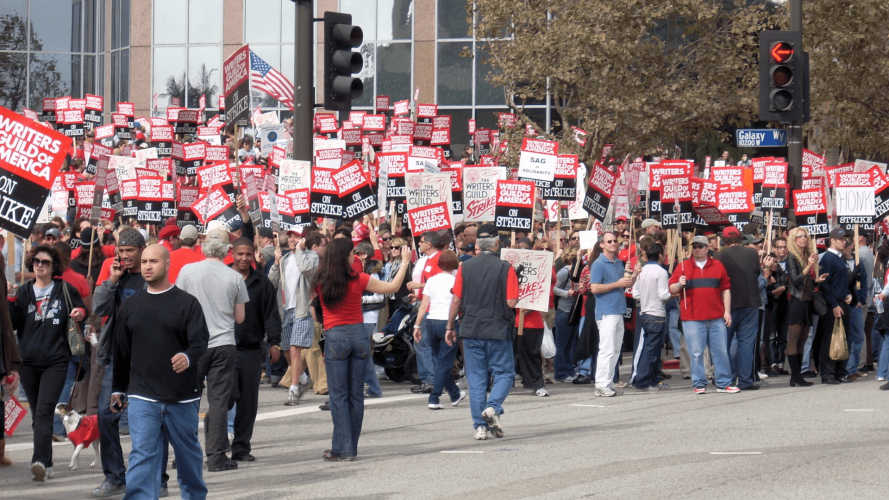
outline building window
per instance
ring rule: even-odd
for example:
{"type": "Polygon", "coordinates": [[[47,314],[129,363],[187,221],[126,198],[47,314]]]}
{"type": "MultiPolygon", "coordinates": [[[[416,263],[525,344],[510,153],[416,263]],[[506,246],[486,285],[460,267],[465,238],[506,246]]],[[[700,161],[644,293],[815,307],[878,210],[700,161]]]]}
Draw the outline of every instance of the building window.
{"type": "Polygon", "coordinates": [[[205,95],[207,112],[216,110],[221,88],[223,53],[223,0],[153,0],[152,94],[157,96],[158,107],[151,112],[162,117],[174,98],[179,99],[183,107],[195,109],[199,107],[200,96],[205,95]]]}
{"type": "Polygon", "coordinates": [[[360,99],[353,101],[353,108],[372,108],[374,95],[389,95],[393,102],[412,98],[412,91],[414,1],[408,0],[341,0],[339,11],[353,15],[353,23],[361,27],[363,32],[363,43],[359,49],[364,59],[364,67],[358,76],[364,82],[364,91],[360,99]]]}
{"type": "MultiPolygon", "coordinates": [[[[295,4],[290,0],[245,0],[244,25],[244,39],[252,51],[263,60],[284,75],[292,82],[294,78],[295,4]]],[[[251,107],[261,106],[265,110],[278,110],[281,118],[289,117],[290,111],[287,107],[272,97],[255,89],[251,89],[251,107]]]]}
{"type": "Polygon", "coordinates": [[[40,111],[44,98],[67,96],[82,98],[84,94],[101,94],[103,90],[102,80],[104,68],[96,63],[104,49],[104,0],[73,0],[62,5],[55,0],[3,0],[0,4],[0,63],[0,106],[19,112],[25,107],[40,111]]]}

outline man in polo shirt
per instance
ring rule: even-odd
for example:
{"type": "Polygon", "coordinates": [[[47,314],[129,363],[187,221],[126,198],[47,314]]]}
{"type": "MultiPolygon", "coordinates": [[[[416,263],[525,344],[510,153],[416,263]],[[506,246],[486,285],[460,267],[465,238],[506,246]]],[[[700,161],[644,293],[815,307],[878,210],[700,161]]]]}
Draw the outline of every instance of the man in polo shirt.
{"type": "Polygon", "coordinates": [[[692,241],[692,257],[678,264],[669,281],[671,294],[680,294],[680,310],[684,333],[691,357],[692,380],[695,394],[705,394],[708,381],[704,365],[704,351],[708,346],[714,370],[717,392],[728,393],[738,393],[739,389],[731,385],[732,373],[727,348],[726,327],[732,324],[731,305],[731,282],[724,266],[718,261],[708,255],[707,239],[699,236],[692,241]]]}
{"type": "Polygon", "coordinates": [[[633,270],[629,264],[625,264],[617,258],[618,245],[617,236],[612,232],[605,232],[599,242],[602,252],[598,259],[593,263],[590,274],[590,292],[594,294],[596,299],[595,316],[599,332],[599,346],[595,376],[597,396],[611,397],[616,395],[613,382],[616,359],[619,356],[624,332],[623,320],[626,309],[625,289],[632,286],[638,274],[638,270],[633,270]]]}

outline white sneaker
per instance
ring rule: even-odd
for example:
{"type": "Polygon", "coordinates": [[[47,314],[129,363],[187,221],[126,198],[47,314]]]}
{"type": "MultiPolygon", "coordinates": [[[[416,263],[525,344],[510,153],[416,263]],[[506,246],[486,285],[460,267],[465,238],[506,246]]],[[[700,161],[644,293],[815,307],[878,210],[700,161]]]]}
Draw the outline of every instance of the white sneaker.
{"type": "Polygon", "coordinates": [[[768,379],[769,377],[767,374],[761,371],[759,371],[758,374],[759,378],[762,380],[768,379]]]}
{"type": "Polygon", "coordinates": [[[616,392],[610,388],[606,388],[602,389],[597,387],[595,390],[595,395],[598,397],[612,397],[616,396],[616,392]]]}
{"type": "Polygon", "coordinates": [[[457,399],[452,401],[451,405],[455,407],[459,405],[467,396],[467,391],[463,390],[461,390],[457,399]]]}
{"type": "Polygon", "coordinates": [[[540,389],[536,390],[534,394],[537,396],[542,397],[548,397],[549,395],[545,388],[538,388],[540,389]]]}
{"type": "Polygon", "coordinates": [[[230,432],[227,434],[230,444],[233,440],[234,436],[234,434],[230,432]]]}
{"type": "Polygon", "coordinates": [[[298,396],[298,391],[289,391],[287,401],[283,404],[286,406],[295,406],[299,405],[300,401],[299,394],[298,396]]]}
{"type": "Polygon", "coordinates": [[[40,462],[34,462],[31,467],[31,472],[33,476],[33,481],[41,482],[45,481],[48,474],[47,468],[40,462]]]}
{"type": "Polygon", "coordinates": [[[492,407],[487,407],[482,413],[482,417],[487,424],[488,428],[493,435],[498,438],[502,438],[504,435],[502,428],[500,424],[500,417],[492,407]]]}
{"type": "Polygon", "coordinates": [[[427,405],[430,410],[440,410],[444,408],[442,404],[438,403],[439,404],[433,404],[431,403],[427,405]]]}
{"type": "Polygon", "coordinates": [[[887,379],[883,377],[877,377],[876,380],[879,381],[886,381],[887,379]]]}
{"type": "Polygon", "coordinates": [[[576,375],[572,375],[563,379],[556,379],[556,382],[565,383],[570,383],[572,382],[577,378],[576,375]]]}
{"type": "Polygon", "coordinates": [[[475,440],[486,440],[487,438],[487,429],[485,426],[481,426],[476,429],[475,438],[475,440]]]}

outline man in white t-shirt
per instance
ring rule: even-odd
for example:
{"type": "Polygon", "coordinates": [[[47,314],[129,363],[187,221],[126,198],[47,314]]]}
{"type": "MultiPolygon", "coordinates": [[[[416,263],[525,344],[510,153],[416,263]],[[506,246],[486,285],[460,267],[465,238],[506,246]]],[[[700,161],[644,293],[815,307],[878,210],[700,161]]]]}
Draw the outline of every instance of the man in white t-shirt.
{"type": "Polygon", "coordinates": [[[235,323],[242,323],[245,316],[245,303],[250,300],[244,280],[238,272],[222,263],[231,247],[229,235],[224,229],[215,229],[208,232],[202,248],[206,260],[184,266],[177,276],[176,286],[196,297],[201,304],[210,335],[207,351],[198,362],[199,379],[207,378],[207,395],[209,406],[205,419],[206,452],[208,471],[213,472],[237,469],[237,463],[225,454],[230,447],[227,434],[227,419],[228,403],[233,381],[232,375],[236,360],[235,323]]]}

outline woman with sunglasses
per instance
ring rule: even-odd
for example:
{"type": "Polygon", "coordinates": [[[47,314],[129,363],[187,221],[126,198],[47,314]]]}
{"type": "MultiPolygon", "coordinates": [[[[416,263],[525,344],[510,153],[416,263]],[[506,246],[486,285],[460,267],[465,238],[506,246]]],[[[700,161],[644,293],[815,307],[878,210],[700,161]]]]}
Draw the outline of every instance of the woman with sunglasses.
{"type": "Polygon", "coordinates": [[[786,349],[786,357],[791,369],[791,376],[790,383],[791,387],[799,386],[806,387],[813,385],[801,375],[802,355],[812,322],[812,318],[814,314],[813,297],[815,286],[827,279],[827,274],[818,275],[818,253],[810,246],[808,232],[802,228],[795,228],[790,231],[791,238],[788,242],[788,254],[786,264],[788,276],[789,298],[787,314],[788,332],[788,337],[786,349]]]}
{"type": "Polygon", "coordinates": [[[35,278],[18,288],[15,301],[11,305],[10,314],[13,327],[17,334],[22,362],[19,367],[21,382],[31,406],[34,449],[31,462],[31,471],[35,481],[43,481],[52,475],[52,439],[54,410],[64,387],[71,353],[67,338],[68,316],[81,323],[88,314],[80,295],[75,288],[59,278],[63,271],[62,263],[56,250],[49,246],[42,245],[35,248],[27,264],[28,270],[35,274],[35,278]],[[66,288],[73,307],[68,307],[62,288],[66,288]]]}
{"type": "MultiPolygon", "coordinates": [[[[404,239],[396,237],[391,240],[389,251],[388,261],[385,267],[385,280],[391,282],[398,272],[402,265],[402,252],[406,252],[410,255],[410,248],[404,239]]],[[[411,294],[407,287],[409,280],[405,280],[394,294],[389,295],[388,299],[389,303],[389,318],[391,318],[403,303],[404,299],[411,294]]],[[[406,273],[407,277],[411,275],[413,265],[408,261],[406,273]]]]}

